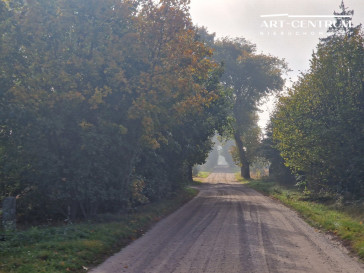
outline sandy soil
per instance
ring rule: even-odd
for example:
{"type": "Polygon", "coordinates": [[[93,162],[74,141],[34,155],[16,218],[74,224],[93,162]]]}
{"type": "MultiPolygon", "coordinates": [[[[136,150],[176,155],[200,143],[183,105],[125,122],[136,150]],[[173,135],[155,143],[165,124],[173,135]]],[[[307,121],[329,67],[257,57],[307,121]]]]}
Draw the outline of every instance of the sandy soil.
{"type": "Polygon", "coordinates": [[[197,197],[180,209],[165,219],[161,221],[142,237],[107,260],[90,272],[97,273],[116,273],[122,272],[145,273],[183,272],[187,273],[202,272],[230,273],[241,272],[290,272],[329,273],[340,272],[344,273],[359,272],[364,272],[364,266],[354,258],[350,257],[345,249],[337,242],[311,227],[298,217],[296,213],[275,201],[263,196],[255,191],[234,181],[234,175],[227,173],[213,173],[207,179],[208,183],[200,187],[200,193],[197,197]]]}

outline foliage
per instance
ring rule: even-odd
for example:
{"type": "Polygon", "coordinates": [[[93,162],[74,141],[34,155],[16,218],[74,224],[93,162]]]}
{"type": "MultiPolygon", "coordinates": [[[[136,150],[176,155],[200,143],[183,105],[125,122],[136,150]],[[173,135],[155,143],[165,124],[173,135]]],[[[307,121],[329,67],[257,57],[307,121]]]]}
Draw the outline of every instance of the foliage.
{"type": "Polygon", "coordinates": [[[1,35],[0,92],[1,119],[0,138],[0,196],[18,196],[20,219],[29,221],[61,218],[90,217],[98,212],[117,211],[165,197],[183,186],[192,165],[204,162],[211,145],[210,137],[225,124],[226,106],[225,92],[219,85],[220,67],[210,59],[212,51],[199,41],[188,12],[188,1],[184,0],[155,2],[151,1],[82,0],[72,1],[61,0],[47,1],[43,0],[27,1],[14,0],[0,3],[0,13],[5,14],[0,24],[1,35]]]}
{"type": "Polygon", "coordinates": [[[36,272],[85,272],[85,268],[88,268],[101,262],[107,257],[120,250],[120,248],[125,246],[142,235],[153,224],[172,212],[191,199],[197,194],[195,190],[189,188],[179,192],[177,197],[141,207],[135,212],[127,214],[110,214],[98,215],[98,217],[86,223],[72,224],[55,227],[36,227],[8,235],[5,241],[0,241],[0,272],[4,273],[23,272],[31,273],[36,272]]]}
{"type": "Polygon", "coordinates": [[[206,29],[201,29],[200,34],[208,42],[215,41],[212,46],[215,49],[214,58],[217,62],[222,63],[224,68],[224,73],[221,80],[225,88],[231,90],[232,94],[230,97],[232,108],[230,114],[230,126],[225,130],[225,134],[234,139],[236,143],[236,150],[240,162],[242,175],[247,178],[250,176],[249,165],[253,162],[257,152],[261,136],[260,129],[257,124],[257,107],[261,99],[265,96],[274,92],[282,89],[284,82],[282,75],[286,68],[285,63],[278,58],[263,54],[257,54],[255,45],[242,38],[225,38],[213,41],[214,36],[207,33],[206,29]]]}
{"type": "Polygon", "coordinates": [[[310,69],[308,73],[302,75],[298,82],[291,90],[289,96],[281,98],[277,112],[273,120],[273,136],[287,166],[297,173],[303,176],[310,190],[317,191],[330,191],[353,196],[359,196],[364,194],[364,106],[364,38],[360,26],[344,30],[339,23],[337,28],[331,29],[334,33],[321,41],[312,57],[310,69]]]}
{"type": "MultiPolygon", "coordinates": [[[[258,152],[259,155],[269,161],[269,177],[274,180],[278,181],[282,184],[291,185],[296,182],[295,176],[294,176],[289,168],[285,166],[285,162],[281,155],[279,150],[275,146],[275,142],[273,138],[273,130],[272,123],[269,123],[266,128],[266,134],[259,147],[258,152]]],[[[274,114],[271,118],[271,120],[274,120],[274,114]]]]}

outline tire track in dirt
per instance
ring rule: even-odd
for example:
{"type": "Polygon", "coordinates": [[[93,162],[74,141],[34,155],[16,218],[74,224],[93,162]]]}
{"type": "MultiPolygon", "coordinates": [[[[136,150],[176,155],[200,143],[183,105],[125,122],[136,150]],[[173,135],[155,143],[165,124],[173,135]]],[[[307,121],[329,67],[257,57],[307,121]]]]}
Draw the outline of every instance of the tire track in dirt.
{"type": "Polygon", "coordinates": [[[293,211],[273,200],[264,196],[253,190],[234,181],[234,174],[228,173],[213,173],[207,178],[205,183],[199,187],[200,192],[197,197],[168,217],[161,221],[142,237],[91,271],[93,273],[117,273],[122,272],[143,273],[197,273],[201,272],[216,273],[233,273],[237,272],[258,273],[270,272],[351,273],[364,273],[364,266],[354,258],[350,257],[345,249],[336,242],[308,225],[293,211]]]}

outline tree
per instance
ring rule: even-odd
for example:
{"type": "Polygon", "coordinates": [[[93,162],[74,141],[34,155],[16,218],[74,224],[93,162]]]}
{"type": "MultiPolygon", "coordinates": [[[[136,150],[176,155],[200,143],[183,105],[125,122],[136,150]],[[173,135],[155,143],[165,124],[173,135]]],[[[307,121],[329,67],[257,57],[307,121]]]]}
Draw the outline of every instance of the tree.
{"type": "Polygon", "coordinates": [[[225,87],[232,90],[231,103],[232,105],[230,133],[236,142],[237,150],[241,166],[241,173],[242,177],[249,179],[250,175],[249,165],[251,164],[255,153],[255,148],[260,136],[260,132],[257,123],[256,113],[259,102],[263,97],[282,88],[284,83],[282,78],[282,74],[286,67],[285,63],[279,59],[268,55],[260,54],[256,54],[256,46],[243,39],[234,39],[224,38],[215,42],[213,46],[215,51],[214,58],[217,62],[222,62],[225,72],[222,77],[222,82],[225,87]]]}
{"type": "Polygon", "coordinates": [[[17,10],[12,15],[12,23],[5,38],[13,42],[3,44],[11,53],[11,47],[18,48],[17,58],[11,59],[11,55],[5,54],[8,61],[2,64],[8,78],[12,83],[4,92],[10,108],[5,123],[7,129],[3,139],[5,147],[18,147],[18,154],[7,153],[6,157],[14,154],[10,161],[15,162],[22,171],[18,173],[21,186],[13,194],[24,195],[20,203],[28,197],[34,196],[33,201],[38,199],[40,202],[32,204],[34,210],[38,207],[41,212],[56,202],[62,213],[67,216],[69,210],[73,216],[79,213],[87,216],[95,213],[103,201],[108,200],[110,205],[114,203],[123,204],[129,197],[125,176],[129,167],[129,159],[134,153],[137,142],[131,142],[137,132],[133,123],[125,119],[132,100],[127,96],[131,87],[126,80],[133,77],[125,73],[133,63],[125,58],[127,52],[128,56],[137,56],[139,48],[132,44],[135,40],[132,18],[136,7],[133,2],[124,3],[112,1],[63,1],[34,1],[17,5],[17,10]],[[25,189],[32,189],[24,196],[25,189]]]}
{"type": "Polygon", "coordinates": [[[208,152],[211,148],[211,143],[209,139],[225,120],[226,112],[225,94],[218,84],[221,73],[219,66],[211,60],[212,51],[205,44],[198,40],[195,27],[193,26],[188,13],[188,1],[161,1],[156,7],[152,1],[147,2],[140,17],[140,26],[142,43],[150,50],[147,57],[152,65],[149,72],[145,74],[145,86],[141,87],[143,91],[142,99],[135,102],[135,107],[145,107],[146,102],[150,111],[141,111],[137,108],[132,112],[133,118],[150,120],[148,134],[144,138],[145,142],[153,144],[149,146],[165,160],[167,165],[165,169],[174,170],[166,176],[171,180],[184,180],[183,178],[191,179],[192,166],[205,160],[208,152]]]}
{"type": "Polygon", "coordinates": [[[87,0],[68,1],[64,0],[47,1],[36,0],[32,1],[10,1],[11,6],[7,6],[1,1],[0,12],[9,15],[0,22],[1,36],[1,95],[1,141],[0,150],[1,162],[9,162],[0,166],[1,195],[18,195],[22,213],[35,217],[74,217],[78,216],[89,217],[100,211],[118,210],[147,201],[146,197],[154,200],[168,195],[184,182],[171,179],[173,172],[187,174],[187,170],[194,164],[202,161],[211,145],[209,139],[224,120],[225,114],[224,94],[219,85],[220,67],[209,58],[213,52],[198,39],[188,13],[188,1],[182,0],[145,1],[87,0]]]}
{"type": "MultiPolygon", "coordinates": [[[[276,148],[276,144],[273,138],[273,127],[272,122],[270,122],[266,128],[266,133],[259,148],[258,152],[260,156],[268,160],[269,164],[269,177],[283,184],[287,184],[293,185],[296,181],[296,179],[289,168],[285,166],[285,162],[281,155],[279,150],[276,148]]],[[[270,121],[275,120],[275,115],[274,113],[270,121]]]]}
{"type": "MultiPolygon", "coordinates": [[[[364,70],[364,58],[363,35],[360,26],[348,28],[338,21],[335,26],[329,29],[329,36],[321,41],[312,57],[309,71],[301,76],[298,82],[292,89],[288,97],[281,98],[276,116],[273,120],[273,135],[279,149],[288,167],[297,172],[303,174],[310,189],[316,192],[323,190],[340,193],[350,193],[355,196],[363,193],[364,144],[363,140],[364,116],[364,70]]],[[[340,15],[351,15],[353,11],[347,11],[342,2],[340,15]]]]}

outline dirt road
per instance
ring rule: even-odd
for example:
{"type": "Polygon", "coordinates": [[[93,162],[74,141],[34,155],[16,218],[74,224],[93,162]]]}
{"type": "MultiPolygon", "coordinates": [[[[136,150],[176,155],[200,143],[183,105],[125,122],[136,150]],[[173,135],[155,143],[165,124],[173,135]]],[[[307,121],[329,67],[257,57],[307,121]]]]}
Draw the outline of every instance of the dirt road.
{"type": "Polygon", "coordinates": [[[201,186],[199,196],[156,225],[152,230],[92,271],[94,273],[117,273],[121,272],[146,273],[162,273],[173,272],[186,273],[203,272],[216,273],[255,272],[259,273],[270,272],[290,272],[329,273],[340,272],[344,273],[359,272],[364,272],[364,267],[354,259],[350,257],[340,245],[311,227],[302,220],[291,210],[245,186],[234,181],[234,175],[226,173],[214,173],[207,178],[208,183],[201,186]]]}

